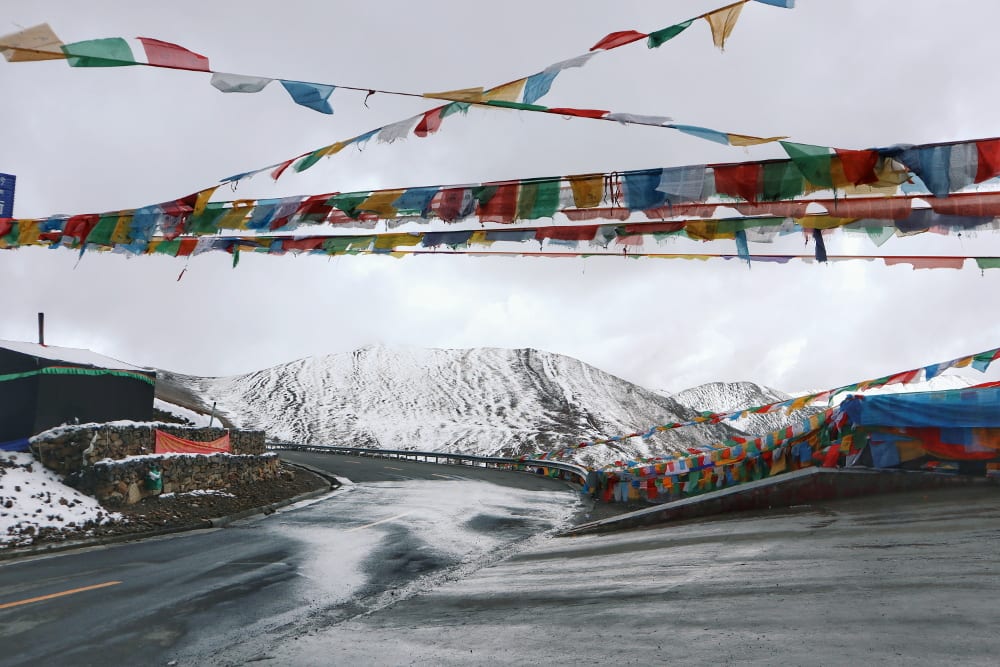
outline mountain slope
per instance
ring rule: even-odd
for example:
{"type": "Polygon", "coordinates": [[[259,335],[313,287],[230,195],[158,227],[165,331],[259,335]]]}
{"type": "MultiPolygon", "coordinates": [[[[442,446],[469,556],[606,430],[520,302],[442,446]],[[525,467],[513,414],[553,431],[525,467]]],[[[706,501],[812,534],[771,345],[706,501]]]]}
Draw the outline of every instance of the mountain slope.
{"type": "MultiPolygon", "coordinates": [[[[791,396],[780,391],[750,382],[712,382],[678,392],[669,396],[681,404],[697,412],[707,411],[722,413],[788,400],[791,396]]],[[[783,410],[762,414],[756,414],[726,423],[753,436],[761,435],[804,421],[811,415],[822,411],[822,407],[807,407],[788,414],[783,410]]]]}
{"type": "MultiPolygon", "coordinates": [[[[173,388],[182,387],[199,396],[202,405],[217,401],[219,413],[240,427],[265,430],[273,441],[505,455],[520,455],[553,449],[580,441],[644,430],[651,425],[689,419],[695,414],[684,405],[566,356],[529,349],[512,350],[489,348],[458,350],[374,347],[347,353],[302,359],[245,375],[217,378],[202,378],[169,374],[173,388]]],[[[593,464],[627,457],[654,455],[718,441],[735,432],[726,425],[690,427],[658,434],[646,442],[636,437],[617,446],[580,449],[577,460],[593,464]]]]}

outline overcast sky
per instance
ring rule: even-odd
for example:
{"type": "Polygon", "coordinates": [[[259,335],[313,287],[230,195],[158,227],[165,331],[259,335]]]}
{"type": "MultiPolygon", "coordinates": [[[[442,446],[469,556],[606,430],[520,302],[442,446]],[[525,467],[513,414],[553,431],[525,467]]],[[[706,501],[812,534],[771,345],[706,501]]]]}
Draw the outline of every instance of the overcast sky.
{"type": "MultiPolygon", "coordinates": [[[[244,253],[237,269],[223,252],[190,258],[138,257],[33,248],[0,252],[0,339],[35,340],[37,311],[46,312],[48,344],[88,348],[133,363],[201,375],[242,373],[305,356],[342,352],[373,343],[430,347],[530,347],[566,354],[651,388],[677,390],[714,380],[750,380],[789,391],[841,385],[1000,346],[1000,270],[921,270],[872,262],[778,265],[621,258],[559,259],[444,257],[274,257],[244,253]]],[[[1000,136],[993,48],[1000,4],[965,0],[799,0],[793,11],[752,3],[745,8],[724,53],[716,51],[704,20],[656,51],[640,43],[612,51],[561,75],[541,104],[671,116],[680,122],[758,136],[787,135],[799,142],[851,148],[1000,136]]],[[[328,83],[418,92],[497,85],[582,53],[612,30],[654,31],[722,5],[723,0],[624,1],[508,0],[504,3],[241,1],[107,2],[3,0],[2,34],[47,21],[65,43],[103,37],[155,37],[207,55],[214,70],[328,83]]],[[[0,63],[1,172],[17,175],[16,216],[95,212],[142,206],[186,195],[232,174],[261,167],[437,106],[432,101],[374,95],[335,91],[331,117],[295,105],[277,82],[255,95],[222,94],[210,86],[208,74],[141,68],[76,69],[54,62],[0,63]]],[[[776,145],[745,149],[716,145],[669,130],[529,113],[473,109],[428,138],[346,150],[302,174],[287,174],[276,186],[260,176],[217,198],[305,194],[571,174],[781,157],[776,145]]],[[[995,234],[959,238],[927,235],[890,240],[881,250],[892,254],[1000,254],[995,234]]],[[[871,243],[837,233],[828,239],[829,252],[878,253],[871,243]]],[[[662,246],[661,252],[699,251],[693,243],[662,246]]],[[[781,249],[811,253],[798,236],[781,249]]],[[[733,252],[728,244],[702,251],[733,252]]]]}

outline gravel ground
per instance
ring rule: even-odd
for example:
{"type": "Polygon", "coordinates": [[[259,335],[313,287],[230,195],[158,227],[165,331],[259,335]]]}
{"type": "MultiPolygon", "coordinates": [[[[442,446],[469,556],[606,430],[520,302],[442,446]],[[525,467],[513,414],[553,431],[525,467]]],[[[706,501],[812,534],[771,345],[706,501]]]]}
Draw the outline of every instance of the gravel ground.
{"type": "Polygon", "coordinates": [[[63,530],[41,529],[29,543],[33,547],[123,535],[132,535],[164,530],[202,527],[208,520],[263,507],[313,491],[330,488],[330,483],[321,476],[283,463],[281,474],[275,480],[235,485],[224,491],[211,492],[205,491],[149,497],[133,505],[121,507],[107,507],[108,511],[122,515],[123,520],[95,526],[91,524],[75,530],[63,530]]]}

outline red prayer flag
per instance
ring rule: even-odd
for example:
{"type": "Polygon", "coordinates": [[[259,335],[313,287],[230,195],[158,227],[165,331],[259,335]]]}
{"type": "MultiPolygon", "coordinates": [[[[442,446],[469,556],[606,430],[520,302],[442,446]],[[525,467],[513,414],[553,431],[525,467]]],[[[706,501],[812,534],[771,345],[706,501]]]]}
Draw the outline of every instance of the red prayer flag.
{"type": "Polygon", "coordinates": [[[619,47],[648,37],[648,34],[639,32],[634,30],[629,30],[625,31],[619,31],[610,33],[589,49],[592,51],[602,49],[607,50],[619,47]]]}
{"type": "Polygon", "coordinates": [[[856,185],[875,183],[878,179],[875,169],[879,156],[876,150],[857,150],[835,149],[836,154],[840,158],[845,177],[851,182],[856,185]]]}
{"type": "Polygon", "coordinates": [[[62,235],[75,238],[81,244],[85,242],[88,235],[97,224],[100,218],[99,214],[83,214],[70,217],[65,223],[62,235]]]}
{"type": "Polygon", "coordinates": [[[1000,139],[990,139],[976,142],[978,157],[977,173],[975,179],[976,183],[982,182],[1000,174],[1000,139]]]}
{"type": "Polygon", "coordinates": [[[467,188],[447,188],[439,191],[432,199],[430,205],[430,211],[443,221],[450,222],[456,221],[461,217],[466,206],[466,198],[471,196],[467,188]]]}
{"type": "Polygon", "coordinates": [[[168,68],[210,72],[208,58],[175,44],[147,37],[137,37],[143,45],[149,64],[168,68]]]}
{"type": "Polygon", "coordinates": [[[716,188],[718,193],[742,198],[750,202],[756,202],[762,187],[763,166],[759,163],[750,163],[716,167],[714,169],[716,188]]]}
{"type": "Polygon", "coordinates": [[[181,239],[179,245],[177,253],[177,257],[186,256],[190,256],[196,248],[199,240],[195,238],[187,238],[185,239],[181,239]]]}
{"type": "Polygon", "coordinates": [[[272,171],[271,175],[272,179],[277,180],[291,164],[299,158],[304,156],[298,156],[298,157],[288,160],[280,165],[272,171]]]}
{"type": "Polygon", "coordinates": [[[822,463],[822,467],[827,468],[836,467],[839,459],[839,445],[833,445],[828,448],[822,463]]]}
{"type": "Polygon", "coordinates": [[[549,108],[547,112],[587,118],[602,118],[611,112],[606,110],[567,108],[549,108]]]}
{"type": "Polygon", "coordinates": [[[425,113],[413,131],[415,135],[422,138],[434,133],[438,131],[442,121],[442,113],[445,107],[443,106],[425,113]]]}
{"type": "Polygon", "coordinates": [[[516,212],[519,183],[509,183],[503,185],[499,185],[495,193],[489,201],[479,206],[479,215],[481,222],[510,223],[514,222],[516,212]]]}
{"type": "Polygon", "coordinates": [[[970,216],[993,217],[1000,216],[1000,193],[971,193],[969,194],[951,195],[944,198],[927,198],[934,211],[940,214],[964,216],[970,216]]]}
{"type": "Polygon", "coordinates": [[[536,240],[551,239],[570,241],[585,241],[592,240],[595,236],[599,227],[598,225],[588,225],[584,226],[567,226],[540,228],[536,231],[536,240]]]}

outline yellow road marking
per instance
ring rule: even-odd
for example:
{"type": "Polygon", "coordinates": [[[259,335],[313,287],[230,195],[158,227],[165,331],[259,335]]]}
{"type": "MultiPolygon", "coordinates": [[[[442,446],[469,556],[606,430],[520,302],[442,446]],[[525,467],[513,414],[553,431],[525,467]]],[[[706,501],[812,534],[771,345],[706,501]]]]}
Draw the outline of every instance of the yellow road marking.
{"type": "Polygon", "coordinates": [[[32,603],[74,594],[116,585],[122,583],[121,581],[110,581],[104,583],[65,591],[3,604],[0,604],[0,609],[5,609],[32,603]]]}
{"type": "Polygon", "coordinates": [[[349,529],[345,532],[352,532],[375,526],[380,524],[404,517],[413,512],[411,511],[391,517],[384,519],[368,524],[349,529]]]}
{"type": "Polygon", "coordinates": [[[395,470],[399,471],[403,471],[403,469],[389,466],[383,466],[387,469],[395,470]]]}

